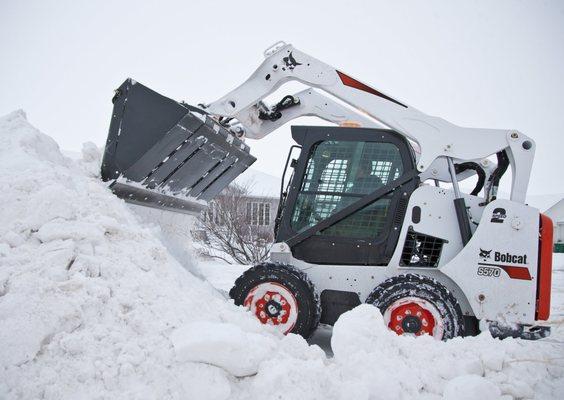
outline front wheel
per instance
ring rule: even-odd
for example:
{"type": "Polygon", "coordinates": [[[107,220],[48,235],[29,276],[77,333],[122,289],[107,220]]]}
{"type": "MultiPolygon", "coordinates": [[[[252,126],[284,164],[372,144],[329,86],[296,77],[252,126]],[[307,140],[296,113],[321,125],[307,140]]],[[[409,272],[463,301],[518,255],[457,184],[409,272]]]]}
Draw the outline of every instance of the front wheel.
{"type": "Polygon", "coordinates": [[[313,285],[304,273],[290,265],[275,263],[262,263],[251,268],[241,275],[236,281],[234,286],[229,293],[235,304],[247,307],[251,312],[261,323],[272,325],[284,334],[291,333],[299,334],[306,338],[312,334],[319,324],[320,312],[319,299],[313,285]]]}
{"type": "Polygon", "coordinates": [[[406,334],[416,336],[426,334],[443,341],[464,334],[464,319],[459,303],[449,290],[437,281],[428,277],[418,275],[408,274],[390,278],[375,288],[368,298],[366,302],[372,304],[380,309],[386,324],[390,329],[400,335],[406,334]]]}

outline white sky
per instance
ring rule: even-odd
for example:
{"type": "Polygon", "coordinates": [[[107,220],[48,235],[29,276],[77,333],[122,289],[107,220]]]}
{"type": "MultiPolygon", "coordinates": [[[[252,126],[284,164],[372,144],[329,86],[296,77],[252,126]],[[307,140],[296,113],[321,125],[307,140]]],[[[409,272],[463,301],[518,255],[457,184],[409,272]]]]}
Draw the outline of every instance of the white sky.
{"type": "MultiPolygon", "coordinates": [[[[113,89],[129,76],[169,97],[194,104],[213,101],[244,81],[262,60],[262,51],[278,40],[283,40],[414,107],[462,126],[517,129],[537,140],[537,152],[529,193],[534,194],[564,192],[564,1],[337,1],[190,1],[32,1],[0,0],[0,116],[22,107],[31,122],[57,140],[63,149],[79,149],[86,140],[104,146],[110,118],[113,89]]],[[[288,148],[293,143],[287,126],[265,139],[248,142],[258,160],[254,168],[280,177],[288,148]]]]}

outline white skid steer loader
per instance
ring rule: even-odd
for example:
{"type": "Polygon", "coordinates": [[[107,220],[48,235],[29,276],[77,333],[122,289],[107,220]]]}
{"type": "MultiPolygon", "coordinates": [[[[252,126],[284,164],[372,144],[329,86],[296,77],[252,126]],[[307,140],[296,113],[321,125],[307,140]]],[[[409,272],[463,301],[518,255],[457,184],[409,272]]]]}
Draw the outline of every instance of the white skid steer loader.
{"type": "Polygon", "coordinates": [[[315,116],[340,126],[292,126],[292,136],[297,144],[291,147],[282,180],[280,200],[270,261],[253,267],[238,278],[230,293],[236,304],[246,306],[263,323],[272,324],[282,331],[310,336],[319,323],[333,324],[340,314],[364,302],[380,308],[386,324],[398,334],[430,335],[440,340],[474,333],[485,326],[497,337],[545,338],[550,332],[549,327],[536,325],[539,320],[548,320],[550,310],[553,227],[550,219],[524,203],[535,150],[534,140],[515,130],[463,128],[426,114],[367,85],[281,41],[265,51],[265,59],[247,81],[217,101],[195,107],[166,98],[128,78],[116,91],[112,118],[101,174],[118,196],[136,204],[187,213],[200,213],[209,201],[255,161],[243,138],[260,139],[297,116],[315,116]],[[270,106],[262,100],[290,80],[311,86],[270,106]],[[511,199],[497,198],[497,189],[509,166],[511,170],[511,199]],[[478,180],[470,194],[460,190],[458,182],[473,177],[478,180]]]}

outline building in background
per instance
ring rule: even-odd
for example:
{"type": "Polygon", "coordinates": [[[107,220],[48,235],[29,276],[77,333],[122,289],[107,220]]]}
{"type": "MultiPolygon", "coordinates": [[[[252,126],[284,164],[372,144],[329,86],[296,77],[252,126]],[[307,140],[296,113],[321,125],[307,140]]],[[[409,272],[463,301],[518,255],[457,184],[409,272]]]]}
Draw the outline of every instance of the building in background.
{"type": "Polygon", "coordinates": [[[209,206],[198,219],[193,230],[194,243],[201,257],[221,259],[230,263],[249,264],[256,264],[268,259],[270,248],[274,241],[274,229],[279,200],[277,191],[280,179],[257,171],[251,171],[251,174],[245,173],[245,179],[235,181],[220,193],[215,199],[210,202],[209,206]]]}
{"type": "Polygon", "coordinates": [[[273,231],[279,201],[279,197],[263,196],[258,196],[250,195],[246,202],[246,221],[249,226],[261,226],[271,228],[273,231]]]}
{"type": "Polygon", "coordinates": [[[545,211],[543,213],[552,219],[554,226],[554,252],[564,253],[564,197],[557,202],[545,211]]]}
{"type": "Polygon", "coordinates": [[[260,227],[264,227],[273,231],[279,202],[280,184],[280,178],[255,170],[251,168],[235,180],[235,183],[247,188],[249,192],[245,207],[246,217],[246,222],[249,226],[260,227]]]}
{"type": "MultiPolygon", "coordinates": [[[[257,228],[264,228],[274,231],[275,220],[279,202],[279,198],[272,196],[256,196],[251,194],[245,195],[242,201],[244,205],[240,208],[240,212],[244,212],[244,223],[250,233],[257,228]]],[[[202,214],[200,218],[204,220],[213,219],[219,225],[224,225],[226,221],[222,221],[221,214],[219,210],[219,204],[223,201],[221,193],[216,199],[211,201],[209,206],[202,214]]]]}

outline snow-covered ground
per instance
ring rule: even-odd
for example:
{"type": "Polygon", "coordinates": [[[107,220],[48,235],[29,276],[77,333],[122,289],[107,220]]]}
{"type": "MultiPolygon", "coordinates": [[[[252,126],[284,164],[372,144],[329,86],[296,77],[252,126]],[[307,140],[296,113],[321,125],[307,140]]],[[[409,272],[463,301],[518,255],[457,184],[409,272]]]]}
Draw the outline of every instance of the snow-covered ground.
{"type": "Polygon", "coordinates": [[[2,189],[0,215],[0,399],[413,399],[433,399],[560,398],[564,390],[564,257],[555,257],[552,337],[543,341],[497,340],[487,334],[440,343],[428,337],[417,338],[399,337],[386,329],[376,308],[363,305],[342,316],[332,331],[331,345],[333,357],[296,335],[281,336],[233,305],[217,287],[226,291],[244,267],[202,263],[199,268],[209,281],[198,279],[196,261],[160,241],[164,236],[108,191],[98,178],[99,153],[93,145],[85,146],[82,160],[76,161],[63,157],[54,141],[31,126],[21,111],[0,118],[0,185],[2,189]]]}

